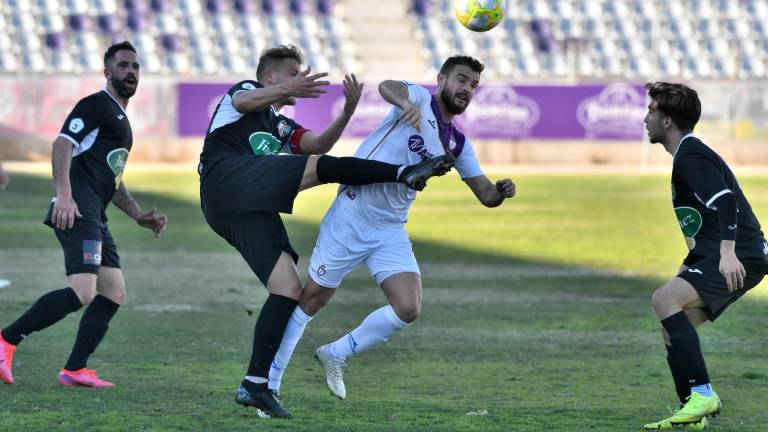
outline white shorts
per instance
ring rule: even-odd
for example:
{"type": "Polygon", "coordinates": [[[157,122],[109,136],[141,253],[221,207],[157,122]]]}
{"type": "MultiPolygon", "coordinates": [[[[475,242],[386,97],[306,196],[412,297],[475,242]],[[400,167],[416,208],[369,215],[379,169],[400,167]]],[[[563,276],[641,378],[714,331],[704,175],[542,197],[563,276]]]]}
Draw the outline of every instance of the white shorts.
{"type": "Polygon", "coordinates": [[[379,285],[388,277],[394,274],[405,272],[420,273],[413,251],[412,244],[404,227],[396,230],[386,230],[375,227],[337,201],[331,207],[324,217],[308,269],[309,276],[319,285],[330,288],[338,287],[346,275],[353,271],[360,264],[364,262],[370,273],[379,285]]]}

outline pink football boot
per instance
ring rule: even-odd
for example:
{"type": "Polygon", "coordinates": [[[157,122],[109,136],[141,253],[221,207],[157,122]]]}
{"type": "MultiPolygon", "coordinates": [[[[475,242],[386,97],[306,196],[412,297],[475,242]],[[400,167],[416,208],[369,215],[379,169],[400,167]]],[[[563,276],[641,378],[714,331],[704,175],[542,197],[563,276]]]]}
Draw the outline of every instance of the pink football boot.
{"type": "Polygon", "coordinates": [[[61,369],[58,378],[57,383],[64,386],[83,386],[95,388],[106,387],[113,387],[114,384],[98,377],[95,370],[83,368],[76,371],[70,371],[65,369],[61,369]]]}

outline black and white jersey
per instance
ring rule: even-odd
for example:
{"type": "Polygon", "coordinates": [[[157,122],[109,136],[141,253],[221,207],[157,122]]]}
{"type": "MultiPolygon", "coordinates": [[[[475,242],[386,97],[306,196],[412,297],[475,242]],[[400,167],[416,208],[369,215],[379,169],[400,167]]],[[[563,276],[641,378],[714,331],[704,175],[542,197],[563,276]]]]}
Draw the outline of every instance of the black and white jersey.
{"type": "Polygon", "coordinates": [[[689,134],[682,139],[674,156],[672,176],[672,196],[675,212],[690,252],[696,255],[703,256],[719,255],[721,238],[717,210],[714,202],[720,197],[726,194],[734,194],[738,211],[736,239],[736,254],[747,256],[763,256],[763,249],[768,248],[759,223],[734,174],[720,156],[698,139],[689,134]]]}
{"type": "Polygon", "coordinates": [[[105,89],[81,99],[68,116],[58,136],[66,139],[73,144],[72,162],[70,170],[70,180],[73,198],[85,220],[106,221],[105,211],[121,181],[122,176],[132,145],[132,130],[126,112],[114,97],[105,89]]]}
{"type": "Polygon", "coordinates": [[[262,84],[252,80],[244,80],[232,86],[220,101],[213,115],[206,134],[201,160],[202,164],[230,155],[275,155],[279,153],[302,153],[299,145],[302,135],[307,131],[291,119],[278,113],[270,106],[259,111],[244,113],[238,112],[233,105],[233,97],[239,92],[262,88],[262,84]]]}

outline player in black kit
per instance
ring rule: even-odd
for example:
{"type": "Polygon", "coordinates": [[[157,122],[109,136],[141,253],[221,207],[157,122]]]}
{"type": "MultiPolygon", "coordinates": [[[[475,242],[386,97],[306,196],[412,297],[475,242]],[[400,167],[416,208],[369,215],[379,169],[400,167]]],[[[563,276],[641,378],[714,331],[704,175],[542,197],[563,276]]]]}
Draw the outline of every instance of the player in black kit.
{"type": "Polygon", "coordinates": [[[736,178],[723,159],[692,134],[701,113],[701,105],[696,91],[680,84],[657,82],[645,85],[651,100],[645,120],[650,142],[662,144],[673,157],[672,182],[672,201],[678,221],[690,251],[675,278],[655,291],[651,301],[661,322],[661,331],[668,354],[667,358],[681,406],[672,416],[661,421],[645,425],[645,429],[652,430],[679,428],[701,430],[707,427],[707,416],[717,415],[721,408],[721,402],[710,383],[696,328],[707,321],[713,321],[732,303],[758,284],[768,272],[768,247],[759,223],[736,178]]]}
{"type": "Polygon", "coordinates": [[[267,384],[268,373],[289,319],[300,298],[302,285],[296,267],[298,256],[291,245],[279,213],[291,213],[295,196],[302,190],[325,183],[356,185],[383,182],[400,182],[420,191],[431,176],[445,174],[454,163],[450,154],[426,160],[417,165],[402,166],[348,157],[337,158],[325,155],[340,137],[359,101],[362,88],[354,75],[345,76],[344,83],[345,105],[338,117],[320,135],[307,130],[279,112],[283,106],[296,104],[296,98],[319,97],[328,81],[321,81],[325,73],[310,75],[309,69],[301,70],[302,56],[298,48],[289,45],[270,48],[261,55],[256,72],[257,80],[245,80],[236,84],[223,96],[212,117],[200,159],[201,201],[206,220],[213,230],[237,249],[270,293],[256,322],[252,354],[247,373],[236,393],[236,402],[255,407],[268,416],[286,418],[292,417],[279,403],[279,395],[269,391],[267,384]]]}
{"type": "Polygon", "coordinates": [[[157,238],[164,230],[168,219],[154,209],[144,213],[120,180],[132,145],[132,134],[125,108],[137,89],[139,74],[139,61],[134,47],[127,41],[108,47],[104,57],[106,88],[79,101],[66,120],[60,133],[53,143],[52,160],[54,183],[56,192],[44,222],[52,227],[64,251],[66,273],[71,286],[42,295],[20,318],[0,331],[0,377],[7,384],[13,383],[12,358],[18,344],[31,333],[45,329],[85,305],[89,305],[82,316],[74,346],[66,365],[59,371],[58,384],[68,386],[109,387],[113,384],[98,377],[95,371],[86,368],[87,359],[95,350],[108,330],[108,324],[125,298],[125,285],[115,244],[107,226],[106,207],[112,202],[140,225],[153,231],[157,238]]]}

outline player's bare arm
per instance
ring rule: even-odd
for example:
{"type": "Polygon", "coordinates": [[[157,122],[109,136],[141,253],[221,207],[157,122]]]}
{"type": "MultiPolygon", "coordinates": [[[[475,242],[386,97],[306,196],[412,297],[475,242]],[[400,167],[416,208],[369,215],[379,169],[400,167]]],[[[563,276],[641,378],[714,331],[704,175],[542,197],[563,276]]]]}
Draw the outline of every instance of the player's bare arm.
{"type": "Polygon", "coordinates": [[[495,184],[489,180],[487,176],[483,175],[465,179],[465,182],[483,205],[487,207],[498,207],[505,199],[514,197],[516,193],[516,187],[514,183],[511,179],[506,179],[498,180],[495,184]]]}
{"type": "Polygon", "coordinates": [[[159,237],[165,230],[167,223],[167,216],[157,212],[156,207],[147,212],[143,211],[135,200],[128,191],[123,182],[121,182],[114,195],[112,201],[117,207],[137,222],[137,224],[153,231],[155,237],[159,237]]]}
{"type": "Polygon", "coordinates": [[[82,216],[72,196],[70,181],[70,170],[73,144],[68,140],[58,136],[53,143],[52,148],[52,171],[56,195],[56,199],[52,213],[52,222],[54,226],[62,230],[70,228],[74,225],[75,219],[82,216]]]}
{"type": "Polygon", "coordinates": [[[403,82],[392,80],[385,80],[378,85],[379,92],[384,99],[391,104],[399,107],[404,111],[399,120],[404,123],[408,124],[420,131],[421,112],[418,107],[412,104],[409,99],[409,94],[407,86],[403,82]]]}
{"type": "Polygon", "coordinates": [[[281,84],[272,86],[239,92],[234,95],[232,102],[234,108],[239,112],[244,113],[262,110],[273,104],[281,101],[288,97],[309,98],[316,98],[326,92],[322,87],[327,86],[330,82],[320,79],[328,75],[325,73],[319,73],[310,75],[310,67],[299,73],[295,77],[281,84]]]}
{"type": "Polygon", "coordinates": [[[324,154],[331,150],[342,134],[355,111],[360,99],[362,92],[363,84],[359,82],[354,74],[347,74],[343,81],[343,91],[345,98],[345,102],[343,110],[339,116],[320,134],[316,134],[311,131],[307,132],[301,137],[300,146],[303,153],[310,154],[324,154]]]}
{"type": "Polygon", "coordinates": [[[746,270],[736,255],[735,250],[735,240],[722,240],[720,244],[720,256],[719,271],[725,278],[729,291],[731,292],[744,288],[744,279],[746,276],[746,270]]]}

